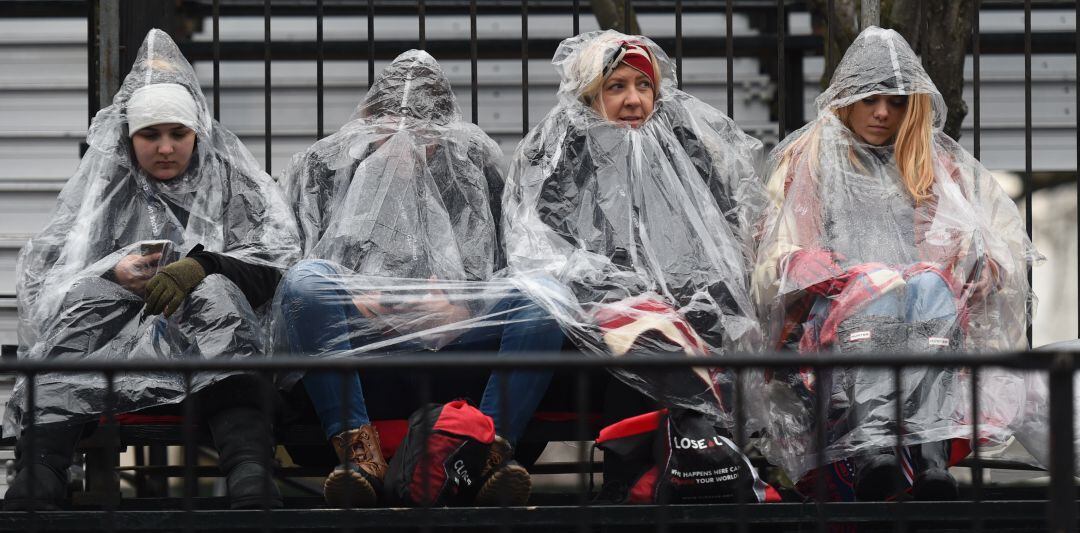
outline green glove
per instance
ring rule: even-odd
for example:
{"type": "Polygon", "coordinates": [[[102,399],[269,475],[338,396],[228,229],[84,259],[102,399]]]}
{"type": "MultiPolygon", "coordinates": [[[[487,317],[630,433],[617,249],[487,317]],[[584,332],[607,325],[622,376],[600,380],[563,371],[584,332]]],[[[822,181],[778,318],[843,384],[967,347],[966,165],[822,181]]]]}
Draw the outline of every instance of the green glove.
{"type": "Polygon", "coordinates": [[[146,314],[155,315],[163,312],[167,318],[175,312],[191,290],[199,284],[206,276],[204,269],[195,259],[185,258],[165,266],[146,284],[146,314]]]}

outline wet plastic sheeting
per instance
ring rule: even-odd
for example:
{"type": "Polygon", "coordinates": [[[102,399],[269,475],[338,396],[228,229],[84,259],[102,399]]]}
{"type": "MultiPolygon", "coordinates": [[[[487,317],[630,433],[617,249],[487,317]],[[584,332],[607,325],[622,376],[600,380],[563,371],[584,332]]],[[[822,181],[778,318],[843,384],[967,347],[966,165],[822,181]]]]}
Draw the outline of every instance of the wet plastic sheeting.
{"type": "MultiPolygon", "coordinates": [[[[770,347],[810,352],[988,352],[1023,348],[1029,290],[1025,269],[1040,257],[1026,235],[1017,208],[985,167],[942,132],[947,110],[941,96],[907,43],[895,32],[874,27],[864,30],[846,53],[829,88],[817,99],[818,117],[783,141],[769,157],[768,189],[771,201],[761,225],[761,240],[752,286],[762,312],[770,347]],[[873,95],[906,95],[908,109],[925,103],[931,118],[924,135],[930,136],[925,196],[915,199],[898,171],[897,143],[879,147],[863,141],[841,119],[849,106],[873,95]]],[[[814,407],[816,394],[828,393],[828,447],[824,456],[829,462],[894,446],[896,384],[890,370],[836,368],[818,383],[804,370],[771,374],[759,418],[768,422],[767,456],[795,478],[813,466],[816,456],[814,407]]],[[[971,436],[967,370],[907,368],[901,371],[905,445],[971,436]]],[[[990,440],[1004,437],[1020,412],[1022,379],[986,368],[980,376],[980,431],[990,440]]]]}
{"type": "Polygon", "coordinates": [[[294,157],[282,178],[297,213],[306,259],[287,275],[275,299],[275,333],[279,348],[321,357],[439,349],[460,338],[466,331],[489,328],[472,336],[497,338],[499,326],[507,322],[506,308],[492,315],[492,308],[517,294],[513,282],[497,278],[504,265],[499,229],[504,181],[498,166],[501,155],[498,145],[474,124],[463,120],[448,79],[438,64],[427,52],[412,50],[401,54],[381,72],[349,121],[342,128],[294,157]],[[314,345],[301,346],[296,339],[304,333],[288,328],[302,328],[316,310],[343,314],[331,321],[341,325],[321,334],[314,345]]]}
{"type": "MultiPolygon", "coordinates": [[[[561,78],[557,104],[517,147],[508,175],[505,208],[507,258],[514,277],[544,282],[522,284],[528,293],[559,321],[564,330],[585,353],[618,358],[659,352],[681,357],[755,350],[760,342],[759,328],[747,287],[751,257],[751,223],[765,199],[757,172],[761,143],[745,134],[719,110],[676,88],[674,67],[666,54],[652,41],[609,31],[588,33],[562,41],[552,61],[561,78]],[[605,59],[612,57],[622,42],[635,40],[647,46],[658,60],[662,79],[652,115],[637,129],[607,121],[580,98],[585,88],[601,74],[605,59]]],[[[665,399],[681,406],[700,409],[730,425],[729,398],[723,398],[732,376],[718,368],[670,373],[666,375],[620,372],[622,379],[651,395],[665,389],[665,399]]]]}
{"type": "MultiPolygon", "coordinates": [[[[64,186],[50,222],[20,253],[17,268],[20,356],[27,359],[65,358],[106,360],[244,357],[263,355],[269,342],[258,313],[250,307],[241,291],[223,276],[211,275],[196,287],[173,317],[144,316],[140,283],[121,285],[119,281],[129,278],[145,283],[163,266],[181,257],[196,245],[251,263],[283,269],[300,258],[295,222],[280,191],[234,134],[212,119],[193,69],[167,34],[153,29],[144,40],[132,69],[111,105],[96,113],[87,138],[89,148],[77,171],[64,186]],[[186,172],[165,182],[150,177],[138,168],[127,133],[127,103],[135,90],[150,84],[179,84],[191,94],[197,106],[196,147],[186,172]]],[[[102,376],[43,374],[38,377],[36,421],[46,423],[95,416],[104,408],[105,385],[102,376]]],[[[179,401],[185,392],[181,374],[141,373],[115,375],[117,412],[179,401]]],[[[4,419],[4,434],[16,434],[25,408],[25,383],[19,378],[4,419]]],[[[198,372],[192,390],[198,390],[224,376],[198,372]]]]}

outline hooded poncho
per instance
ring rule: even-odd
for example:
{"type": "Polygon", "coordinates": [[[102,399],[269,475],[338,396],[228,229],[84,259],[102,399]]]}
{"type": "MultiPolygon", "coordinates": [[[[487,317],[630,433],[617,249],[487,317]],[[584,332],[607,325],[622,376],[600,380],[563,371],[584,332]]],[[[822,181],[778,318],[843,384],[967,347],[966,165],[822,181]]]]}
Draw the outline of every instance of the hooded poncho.
{"type": "MultiPolygon", "coordinates": [[[[167,34],[151,29],[143,43],[131,71],[110,106],[97,112],[86,139],[89,147],[75,174],[65,184],[49,225],[20,251],[17,267],[20,357],[31,359],[58,357],[101,360],[242,357],[264,354],[269,340],[240,290],[221,276],[209,276],[191,292],[180,310],[171,317],[142,316],[143,298],[114,282],[113,268],[125,256],[162,251],[161,267],[196,246],[254,264],[283,269],[300,257],[295,222],[276,184],[259,167],[252,155],[233,134],[212,119],[193,69],[167,34]],[[138,166],[128,134],[127,103],[134,91],[152,84],[176,84],[188,90],[198,109],[195,149],[185,173],[166,181],[151,178],[138,166]]],[[[48,423],[97,414],[105,408],[105,381],[102,375],[43,374],[36,377],[37,422],[48,423]]],[[[122,412],[181,400],[185,391],[182,375],[166,373],[116,374],[116,409],[122,412]]],[[[6,412],[4,434],[16,434],[26,406],[24,382],[20,377],[6,412]]],[[[192,387],[196,391],[224,376],[200,372],[194,376],[192,387]]],[[[178,117],[171,122],[187,123],[191,117],[178,117]]]]}
{"type": "MultiPolygon", "coordinates": [[[[463,121],[449,82],[438,63],[427,52],[412,50],[400,55],[380,73],[348,124],[294,157],[283,178],[299,221],[306,259],[328,261],[338,274],[319,277],[327,282],[308,295],[322,303],[352,304],[352,296],[370,297],[372,316],[363,316],[340,331],[352,337],[382,338],[386,341],[356,348],[356,353],[392,350],[402,341],[411,341],[426,349],[439,349],[468,328],[493,324],[484,310],[513,287],[507,282],[487,282],[505,264],[499,240],[500,206],[504,180],[497,167],[501,154],[498,145],[474,124],[463,121]],[[469,309],[469,320],[446,323],[413,306],[436,297],[469,309]],[[343,298],[341,287],[350,295],[343,298]]],[[[284,307],[280,290],[275,302],[276,332],[283,341],[285,323],[302,318],[303,305],[292,301],[284,307]]],[[[330,346],[348,339],[323,339],[330,346]]]]}
{"type": "MultiPolygon", "coordinates": [[[[765,200],[756,170],[762,144],[742,132],[725,114],[674,87],[674,68],[665,53],[649,39],[607,31],[585,34],[562,41],[552,61],[561,76],[558,105],[523,139],[513,156],[504,203],[507,258],[513,275],[552,280],[526,290],[560,322],[565,332],[587,353],[605,356],[665,352],[697,356],[755,349],[759,340],[758,324],[747,286],[752,255],[749,244],[750,222],[765,200]],[[584,91],[602,75],[606,58],[612,58],[624,41],[640,43],[653,53],[663,73],[652,115],[637,129],[608,121],[580,100],[584,91]]],[[[725,419],[728,414],[717,408],[720,386],[728,378],[720,371],[699,369],[696,378],[667,380],[622,372],[618,375],[637,388],[685,407],[696,408],[725,419]]]]}
{"type": "MultiPolygon", "coordinates": [[[[873,351],[991,351],[1023,347],[1030,289],[1024,273],[1037,254],[1025,233],[1017,207],[980,163],[941,131],[946,115],[945,102],[905,40],[896,32],[871,26],[861,33],[844,56],[828,89],[817,98],[818,117],[783,141],[771,154],[768,189],[772,201],[764,219],[754,278],[754,293],[762,312],[770,348],[795,347],[801,352],[860,350],[856,341],[873,339],[873,351]],[[862,141],[841,120],[836,112],[871,95],[910,95],[929,96],[932,131],[927,138],[934,175],[927,197],[916,200],[903,183],[892,145],[878,147],[862,141]],[[904,298],[909,280],[918,273],[931,273],[944,281],[947,300],[958,312],[945,318],[890,326],[890,334],[850,319],[882,296],[904,298]],[[970,282],[987,280],[989,295],[976,294],[970,282]]],[[[773,374],[760,418],[768,423],[767,455],[795,479],[815,463],[813,397],[818,387],[830,388],[827,460],[831,461],[894,446],[895,381],[890,370],[836,369],[815,383],[807,372],[773,374]]],[[[910,368],[903,371],[905,445],[971,436],[967,416],[970,397],[965,370],[910,368]]],[[[987,399],[980,407],[987,438],[999,437],[1018,407],[1014,395],[1017,379],[983,373],[980,393],[987,399]]]]}

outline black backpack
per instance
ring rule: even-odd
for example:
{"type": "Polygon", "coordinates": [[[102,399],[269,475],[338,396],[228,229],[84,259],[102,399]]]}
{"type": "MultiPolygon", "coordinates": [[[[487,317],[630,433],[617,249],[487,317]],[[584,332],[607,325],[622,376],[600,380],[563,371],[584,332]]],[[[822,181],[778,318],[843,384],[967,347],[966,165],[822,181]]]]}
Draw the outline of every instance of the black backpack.
{"type": "Polygon", "coordinates": [[[611,499],[618,503],[724,503],[737,501],[739,486],[744,487],[746,502],[780,502],[780,494],[759,478],[757,471],[729,437],[728,431],[713,425],[706,416],[696,411],[679,409],[666,409],[629,418],[604,428],[595,444],[604,451],[605,499],[611,499]]]}
{"type": "Polygon", "coordinates": [[[480,476],[485,466],[495,434],[493,420],[463,400],[456,400],[445,404],[430,404],[417,410],[409,418],[409,427],[404,439],[390,462],[384,484],[385,497],[388,504],[404,506],[434,506],[472,504],[481,483],[480,476]]]}

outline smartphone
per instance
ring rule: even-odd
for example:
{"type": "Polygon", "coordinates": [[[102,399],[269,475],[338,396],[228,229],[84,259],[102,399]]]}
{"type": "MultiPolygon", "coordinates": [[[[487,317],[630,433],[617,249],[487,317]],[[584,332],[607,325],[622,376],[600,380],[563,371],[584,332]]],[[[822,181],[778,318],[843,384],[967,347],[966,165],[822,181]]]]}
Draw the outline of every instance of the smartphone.
{"type": "Polygon", "coordinates": [[[157,253],[163,253],[168,245],[172,245],[171,241],[165,240],[158,240],[154,241],[145,241],[139,244],[139,254],[145,256],[151,255],[157,253]]]}

